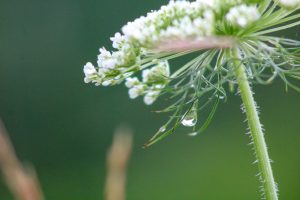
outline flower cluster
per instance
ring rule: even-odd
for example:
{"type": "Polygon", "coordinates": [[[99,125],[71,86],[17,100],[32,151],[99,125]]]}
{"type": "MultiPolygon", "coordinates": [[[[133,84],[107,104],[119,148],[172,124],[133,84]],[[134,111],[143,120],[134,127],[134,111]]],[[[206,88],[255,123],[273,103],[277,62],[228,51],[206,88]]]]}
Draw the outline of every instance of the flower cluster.
{"type": "Polygon", "coordinates": [[[212,35],[214,32],[214,23],[215,25],[214,17],[214,13],[212,9],[212,6],[210,1],[197,0],[197,1],[191,3],[187,1],[171,1],[167,6],[162,6],[160,10],[148,13],[146,17],[141,17],[132,22],[130,22],[122,28],[122,30],[125,36],[134,43],[142,47],[150,47],[157,43],[165,38],[175,37],[176,38],[180,38],[194,36],[203,36],[212,35]]]}
{"type": "Polygon", "coordinates": [[[151,105],[156,100],[159,95],[161,91],[166,85],[169,81],[170,71],[169,66],[167,61],[163,61],[158,63],[153,67],[149,69],[145,69],[142,74],[142,82],[137,79],[139,78],[135,77],[131,78],[131,77],[127,78],[125,84],[129,89],[129,95],[131,99],[135,99],[139,96],[144,95],[144,103],[147,105],[151,105]]]}
{"type": "MultiPolygon", "coordinates": [[[[233,65],[233,52],[238,52],[248,77],[254,83],[268,84],[277,77],[282,78],[287,85],[300,91],[300,88],[289,82],[288,77],[300,79],[299,41],[271,36],[267,34],[300,25],[300,15],[295,12],[300,6],[300,0],[196,0],[192,2],[185,0],[169,1],[169,3],[158,10],[150,12],[146,15],[129,22],[121,29],[121,33],[117,33],[111,38],[113,51],[109,51],[104,48],[100,48],[100,52],[98,56],[97,67],[89,62],[84,66],[85,82],[105,86],[118,84],[125,82],[130,98],[134,99],[142,95],[145,104],[150,105],[161,95],[170,93],[172,104],[160,112],[174,112],[170,119],[150,142],[151,144],[173,131],[180,124],[187,126],[196,126],[198,110],[209,104],[202,105],[200,99],[206,98],[205,102],[216,102],[220,99],[227,99],[224,84],[228,84],[233,91],[237,82],[233,65]],[[169,61],[187,54],[195,57],[182,66],[175,66],[170,71],[169,61]],[[172,125],[172,130],[166,130],[172,125]]],[[[217,104],[212,105],[213,114],[217,104]]],[[[204,129],[200,127],[196,133],[204,129]]],[[[207,118],[210,119],[212,114],[207,118]]]]}
{"type": "MultiPolygon", "coordinates": [[[[207,128],[215,113],[220,101],[226,101],[227,94],[226,87],[231,92],[235,92],[236,88],[240,91],[250,127],[253,136],[263,136],[259,122],[257,113],[251,91],[250,84],[268,84],[278,77],[282,79],[286,85],[300,92],[300,87],[289,79],[300,80],[300,41],[282,37],[276,37],[273,33],[300,25],[300,15],[297,11],[300,7],[300,0],[196,0],[192,2],[185,0],[171,1],[157,10],[126,24],[122,29],[121,33],[117,33],[111,38],[113,51],[109,51],[101,47],[96,68],[89,62],[84,66],[85,82],[105,86],[118,84],[125,82],[130,98],[135,99],[141,96],[146,105],[151,105],[162,95],[169,95],[170,106],[156,112],[172,113],[167,121],[145,145],[146,148],[173,133],[181,125],[192,129],[190,136],[195,136],[207,128]],[[181,66],[180,64],[184,59],[179,62],[169,62],[172,60],[183,56],[189,54],[190,60],[181,66]],[[171,71],[168,63],[174,63],[171,71]],[[199,117],[199,110],[203,111],[199,117]]],[[[277,199],[274,179],[269,175],[270,169],[263,170],[261,180],[268,181],[274,184],[264,184],[265,199],[277,199]]],[[[262,144],[263,137],[259,137],[261,141],[256,141],[256,148],[262,144]]],[[[270,165],[259,165],[266,168],[270,165]]]]}
{"type": "Polygon", "coordinates": [[[123,36],[116,34],[115,37],[111,38],[113,42],[113,46],[119,48],[119,50],[114,52],[109,52],[104,48],[100,48],[100,54],[98,55],[98,59],[97,63],[99,67],[97,73],[95,71],[95,67],[90,63],[88,63],[84,66],[85,80],[86,83],[93,82],[97,85],[101,85],[105,86],[112,85],[119,83],[123,78],[131,75],[129,68],[133,66],[136,62],[137,57],[137,53],[135,49],[123,40],[123,36]]]}
{"type": "MultiPolygon", "coordinates": [[[[225,19],[234,26],[238,26],[243,27],[255,21],[260,17],[255,5],[249,6],[240,0],[228,0],[224,1],[218,0],[197,0],[193,2],[185,1],[171,1],[168,5],[162,6],[159,10],[151,12],[125,25],[122,29],[122,33],[116,33],[111,39],[113,48],[116,50],[111,52],[104,48],[100,48],[100,52],[97,63],[99,67],[94,67],[90,62],[85,65],[84,70],[86,83],[92,82],[96,84],[105,86],[118,84],[139,71],[151,66],[150,59],[147,64],[144,59],[154,46],[160,42],[172,39],[202,38],[208,36],[219,35],[217,28],[217,24],[225,17],[219,17],[220,13],[224,12],[224,8],[228,13],[225,19]],[[230,10],[224,5],[231,6],[230,10]]],[[[144,93],[145,87],[140,86],[132,88],[129,93],[131,98],[144,93]]],[[[145,99],[151,96],[153,100],[157,95],[146,95],[145,99]]],[[[150,71],[146,69],[141,74],[146,74],[150,71]]],[[[145,101],[148,105],[150,101],[145,101]]],[[[151,63],[155,66],[155,62],[151,63]]]]}

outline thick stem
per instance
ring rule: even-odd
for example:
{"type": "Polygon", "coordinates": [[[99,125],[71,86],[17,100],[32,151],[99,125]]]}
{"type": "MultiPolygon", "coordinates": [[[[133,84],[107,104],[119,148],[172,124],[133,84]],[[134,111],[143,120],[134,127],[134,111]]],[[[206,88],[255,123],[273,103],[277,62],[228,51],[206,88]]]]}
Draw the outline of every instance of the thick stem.
{"type": "Polygon", "coordinates": [[[276,183],[275,183],[272,170],[271,165],[263,132],[258,113],[251,89],[246,74],[245,67],[242,63],[240,58],[240,54],[238,50],[233,50],[232,54],[234,61],[234,68],[239,88],[241,97],[243,102],[251,134],[253,141],[254,148],[260,172],[262,184],[264,189],[265,197],[268,200],[278,200],[276,183]]]}

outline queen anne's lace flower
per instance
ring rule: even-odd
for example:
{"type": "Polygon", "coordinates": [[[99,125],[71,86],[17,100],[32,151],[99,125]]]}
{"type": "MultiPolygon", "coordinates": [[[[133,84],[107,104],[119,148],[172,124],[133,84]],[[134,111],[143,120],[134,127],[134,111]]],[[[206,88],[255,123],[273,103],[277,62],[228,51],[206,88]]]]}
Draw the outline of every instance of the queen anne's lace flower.
{"type": "Polygon", "coordinates": [[[199,105],[194,103],[212,93],[210,100],[215,98],[224,99],[226,95],[223,85],[227,83],[232,87],[237,81],[234,74],[232,54],[232,49],[238,49],[243,63],[246,67],[246,71],[250,81],[266,84],[272,81],[275,77],[279,76],[290,86],[299,90],[299,88],[288,82],[287,77],[299,77],[299,72],[295,68],[300,65],[299,57],[297,48],[300,42],[288,39],[279,38],[267,35],[270,33],[299,25],[299,15],[292,12],[300,6],[300,0],[280,0],[276,1],[264,0],[196,0],[191,2],[186,0],[171,1],[157,10],[151,12],[128,23],[111,38],[112,44],[112,50],[100,48],[96,68],[90,63],[84,65],[85,83],[91,82],[97,85],[107,86],[119,84],[125,81],[129,96],[132,100],[142,95],[145,104],[152,105],[160,95],[171,94],[172,105],[162,111],[166,112],[175,111],[175,117],[171,117],[171,122],[187,115],[192,106],[199,105]],[[175,65],[170,69],[169,60],[182,56],[188,54],[197,56],[182,66],[175,65]],[[205,52],[201,48],[208,48],[205,52]],[[267,72],[272,72],[269,77],[267,72]]]}
{"type": "Polygon", "coordinates": [[[175,39],[181,39],[193,37],[201,37],[214,35],[215,29],[215,19],[217,0],[203,1],[205,0],[198,0],[194,2],[182,1],[171,1],[167,6],[162,6],[160,10],[151,12],[146,15],[130,22],[122,28],[123,34],[117,33],[111,38],[113,48],[117,51],[110,52],[103,48],[100,49],[100,53],[97,60],[99,74],[93,74],[93,76],[87,74],[85,78],[86,82],[93,82],[97,85],[105,85],[105,86],[119,83],[125,78],[131,75],[134,71],[138,70],[142,62],[141,57],[142,56],[141,52],[146,52],[145,49],[150,48],[160,41],[172,38],[175,39]]]}
{"type": "MultiPolygon", "coordinates": [[[[226,83],[233,92],[238,85],[246,111],[253,138],[260,138],[254,142],[264,150],[263,135],[255,107],[249,83],[269,84],[277,77],[283,78],[286,85],[300,91],[299,87],[290,82],[288,78],[300,79],[300,41],[272,36],[271,33],[300,25],[300,15],[296,11],[300,6],[300,0],[196,0],[192,2],[185,0],[171,1],[159,9],[126,24],[120,33],[116,33],[111,39],[113,48],[112,52],[101,47],[96,68],[90,62],[84,66],[85,82],[105,86],[119,84],[125,81],[125,85],[128,89],[129,98],[134,99],[141,96],[146,105],[152,105],[160,96],[168,94],[171,105],[157,112],[173,112],[168,120],[149,141],[145,146],[150,146],[173,132],[181,124],[188,127],[193,127],[193,131],[190,135],[194,136],[205,129],[215,113],[219,101],[226,99],[226,83]],[[202,119],[198,118],[198,111],[207,105],[211,105],[211,111],[200,127],[197,126],[202,119]],[[189,54],[191,59],[181,66],[178,62],[172,62],[172,68],[169,67],[169,60],[189,54]]],[[[260,168],[267,168],[263,171],[261,180],[268,181],[269,184],[264,184],[266,193],[266,199],[277,199],[276,188],[273,178],[269,173],[271,170],[269,165],[263,164],[260,168]]],[[[269,161],[266,151],[260,150],[258,158],[266,163],[269,161]]]]}
{"type": "MultiPolygon", "coordinates": [[[[160,42],[170,39],[176,39],[199,38],[209,36],[218,35],[216,28],[216,24],[223,20],[219,15],[230,6],[235,6],[240,4],[243,0],[228,0],[224,1],[218,0],[197,0],[193,2],[185,1],[171,1],[168,5],[162,6],[160,10],[153,11],[129,23],[122,28],[122,33],[116,33],[111,39],[112,45],[115,50],[111,52],[101,47],[97,62],[99,74],[86,74],[85,82],[93,82],[97,85],[113,85],[121,82],[143,66],[143,60],[144,54],[147,54],[147,49],[151,48],[160,42]]],[[[233,24],[242,27],[251,23],[259,18],[259,15],[255,5],[251,6],[242,5],[242,6],[232,8],[227,15],[227,20],[233,24]]]]}
{"type": "MultiPolygon", "coordinates": [[[[89,62],[85,67],[85,82],[92,82],[96,84],[105,86],[118,84],[138,71],[142,69],[142,78],[144,86],[142,91],[142,87],[133,89],[132,84],[137,84],[138,78],[127,79],[126,86],[131,88],[130,97],[136,97],[144,94],[148,97],[146,98],[159,95],[147,95],[148,88],[157,85],[165,87],[169,82],[168,78],[171,74],[167,61],[160,62],[158,65],[154,62],[144,62],[144,59],[154,46],[162,42],[169,40],[176,40],[191,39],[216,36],[219,35],[227,35],[219,28],[222,23],[226,26],[226,23],[236,28],[245,28],[260,18],[260,14],[256,5],[254,4],[255,0],[198,0],[191,2],[183,0],[184,1],[171,1],[168,5],[162,6],[159,10],[150,12],[146,15],[126,24],[122,29],[122,33],[116,33],[111,39],[113,48],[116,50],[111,52],[102,47],[97,62],[98,66],[96,70],[89,62]]],[[[281,4],[290,5],[296,5],[298,1],[294,0],[281,0],[281,4]]]]}

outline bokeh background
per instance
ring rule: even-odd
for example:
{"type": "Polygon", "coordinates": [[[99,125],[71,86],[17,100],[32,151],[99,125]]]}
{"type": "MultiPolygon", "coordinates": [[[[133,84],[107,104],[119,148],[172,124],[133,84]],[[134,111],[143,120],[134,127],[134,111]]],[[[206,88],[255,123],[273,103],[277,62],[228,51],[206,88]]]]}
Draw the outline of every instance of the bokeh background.
{"type": "MultiPolygon", "coordinates": [[[[154,106],[146,107],[141,100],[129,100],[127,90],[123,85],[111,88],[100,87],[84,84],[82,66],[88,61],[96,62],[99,46],[110,46],[109,37],[119,30],[122,25],[152,9],[155,9],[168,1],[156,0],[145,1],[135,0],[112,0],[108,1],[98,0],[29,0],[25,1],[9,0],[0,0],[0,115],[7,127],[20,159],[34,164],[47,199],[64,200],[103,200],[103,187],[105,179],[105,157],[107,149],[110,145],[115,128],[122,123],[128,123],[134,130],[135,144],[128,173],[127,196],[129,200],[214,200],[218,199],[239,200],[248,200],[259,199],[257,172],[257,166],[253,165],[254,157],[249,144],[249,138],[245,134],[245,118],[240,110],[241,101],[235,94],[229,95],[227,102],[222,102],[214,119],[206,132],[196,137],[187,137],[188,130],[180,129],[173,135],[149,149],[145,150],[141,147],[165,120],[168,116],[153,114],[152,111],[165,105],[162,101],[154,106]]],[[[284,85],[280,80],[269,86],[254,86],[256,99],[262,110],[261,119],[265,126],[270,155],[274,161],[273,166],[276,179],[279,184],[281,200],[300,200],[300,121],[300,94],[290,90],[286,93],[284,85]]],[[[11,200],[12,198],[5,185],[0,180],[0,200],[11,200]]],[[[283,33],[298,38],[299,28],[283,33]]]]}

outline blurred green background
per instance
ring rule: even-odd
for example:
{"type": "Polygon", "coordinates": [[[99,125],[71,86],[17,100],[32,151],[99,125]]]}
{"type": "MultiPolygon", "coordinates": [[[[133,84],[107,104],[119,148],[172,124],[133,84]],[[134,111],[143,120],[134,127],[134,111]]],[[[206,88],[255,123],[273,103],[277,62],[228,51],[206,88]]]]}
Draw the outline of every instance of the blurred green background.
{"type": "MultiPolygon", "coordinates": [[[[149,149],[145,150],[140,148],[168,117],[149,112],[165,105],[161,103],[150,107],[145,106],[141,99],[131,101],[124,86],[108,88],[84,84],[82,68],[87,61],[96,62],[99,46],[110,46],[109,37],[119,30],[123,24],[168,1],[112,0],[108,1],[96,0],[29,0],[25,1],[9,0],[0,0],[0,115],[5,123],[20,159],[34,163],[47,199],[64,200],[103,200],[103,186],[105,178],[105,157],[107,149],[110,145],[114,130],[121,123],[128,123],[134,130],[135,144],[128,175],[127,199],[132,200],[214,200],[218,199],[239,200],[250,200],[259,199],[257,172],[257,166],[253,164],[254,158],[249,142],[249,138],[245,134],[246,124],[240,110],[241,101],[237,95],[230,95],[227,102],[222,102],[214,119],[206,132],[196,137],[189,137],[186,130],[180,129],[173,135],[149,149]]],[[[261,118],[266,130],[266,138],[273,163],[274,173],[280,189],[281,200],[300,200],[300,122],[300,94],[293,91],[285,92],[283,83],[278,81],[269,86],[254,86],[256,99],[262,110],[261,118]]],[[[0,180],[0,200],[11,200],[12,198],[5,185],[0,180]]],[[[287,33],[293,37],[298,37],[299,28],[287,33]]]]}

